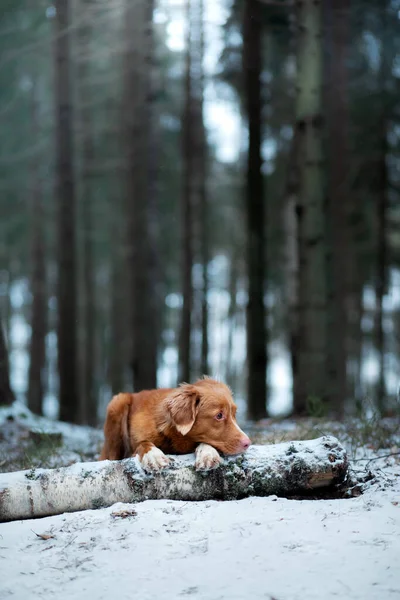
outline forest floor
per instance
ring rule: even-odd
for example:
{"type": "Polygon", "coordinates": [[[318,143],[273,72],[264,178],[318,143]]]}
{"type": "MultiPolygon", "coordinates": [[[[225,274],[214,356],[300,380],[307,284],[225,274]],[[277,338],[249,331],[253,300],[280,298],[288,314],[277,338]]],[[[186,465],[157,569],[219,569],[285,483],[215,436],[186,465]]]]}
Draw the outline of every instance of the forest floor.
{"type": "MultiPolygon", "coordinates": [[[[120,600],[149,600],[187,598],[206,600],[266,599],[293,600],[342,598],[366,600],[400,598],[400,424],[398,419],[374,420],[355,420],[342,424],[309,419],[301,421],[267,421],[245,428],[255,443],[274,443],[290,439],[311,439],[327,433],[335,434],[347,448],[351,462],[351,486],[337,498],[290,500],[274,496],[229,502],[148,501],[135,505],[117,504],[109,508],[38,519],[0,524],[0,597],[18,600],[46,598],[81,600],[102,600],[116,597],[120,600]]],[[[96,458],[102,441],[102,431],[54,422],[32,416],[21,404],[0,410],[0,471],[9,471],[38,466],[53,467],[96,458]]]]}

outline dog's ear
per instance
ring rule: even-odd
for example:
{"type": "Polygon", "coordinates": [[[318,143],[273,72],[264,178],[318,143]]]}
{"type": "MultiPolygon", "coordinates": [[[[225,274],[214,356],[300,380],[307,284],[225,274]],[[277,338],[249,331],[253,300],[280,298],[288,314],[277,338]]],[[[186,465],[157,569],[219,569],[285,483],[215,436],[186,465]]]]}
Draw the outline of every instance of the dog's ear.
{"type": "Polygon", "coordinates": [[[167,409],[176,428],[182,435],[186,435],[190,431],[194,424],[196,417],[200,400],[198,392],[194,386],[189,384],[183,384],[170,395],[166,400],[167,409]]]}

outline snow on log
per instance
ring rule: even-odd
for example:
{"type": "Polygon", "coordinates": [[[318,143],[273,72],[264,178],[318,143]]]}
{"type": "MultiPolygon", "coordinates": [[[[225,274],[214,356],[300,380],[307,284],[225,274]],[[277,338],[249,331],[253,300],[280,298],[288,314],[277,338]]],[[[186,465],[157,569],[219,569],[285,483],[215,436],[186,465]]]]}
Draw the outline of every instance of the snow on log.
{"type": "Polygon", "coordinates": [[[139,502],[148,499],[171,499],[192,501],[209,500],[232,500],[252,496],[265,496],[273,494],[281,496],[300,495],[307,491],[341,483],[346,477],[348,465],[346,451],[335,437],[325,436],[314,440],[289,442],[266,446],[253,446],[243,455],[224,459],[222,465],[213,471],[199,472],[194,469],[194,455],[174,456],[172,466],[158,473],[149,474],[144,471],[136,458],[92,463],[78,463],[69,467],[54,469],[35,469],[11,473],[0,474],[0,522],[39,517],[110,506],[117,502],[139,502]]]}

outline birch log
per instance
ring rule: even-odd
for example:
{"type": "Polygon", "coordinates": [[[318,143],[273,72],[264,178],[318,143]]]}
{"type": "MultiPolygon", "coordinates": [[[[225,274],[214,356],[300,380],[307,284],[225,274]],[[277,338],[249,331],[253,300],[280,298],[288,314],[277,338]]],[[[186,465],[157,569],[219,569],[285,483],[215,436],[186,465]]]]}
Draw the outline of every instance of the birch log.
{"type": "Polygon", "coordinates": [[[78,463],[66,468],[52,469],[35,469],[0,475],[0,522],[39,517],[110,506],[117,502],[139,502],[148,499],[170,499],[194,501],[215,499],[230,500],[253,496],[265,496],[273,494],[282,496],[299,495],[311,490],[335,485],[345,481],[348,465],[346,451],[335,437],[325,436],[314,440],[289,442],[266,446],[253,446],[243,455],[224,459],[223,464],[215,470],[207,472],[196,472],[194,468],[194,455],[174,456],[173,466],[158,473],[148,474],[143,470],[136,458],[92,463],[78,463]]]}

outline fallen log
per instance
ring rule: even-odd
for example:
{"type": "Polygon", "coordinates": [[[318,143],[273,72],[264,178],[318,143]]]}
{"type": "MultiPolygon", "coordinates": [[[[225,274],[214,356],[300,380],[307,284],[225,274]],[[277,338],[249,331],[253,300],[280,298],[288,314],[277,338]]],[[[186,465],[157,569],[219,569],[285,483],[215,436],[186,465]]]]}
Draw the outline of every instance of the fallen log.
{"type": "Polygon", "coordinates": [[[341,484],[346,477],[348,465],[346,451],[335,437],[325,436],[314,440],[289,442],[266,446],[253,446],[243,455],[224,459],[223,465],[212,471],[199,472],[194,469],[194,455],[174,456],[172,467],[151,475],[145,472],[136,458],[92,463],[78,463],[66,468],[34,470],[0,474],[0,522],[40,517],[109,506],[117,502],[139,502],[148,499],[171,499],[191,501],[208,500],[231,500],[252,496],[265,496],[273,494],[280,496],[300,495],[315,489],[341,484]]]}

